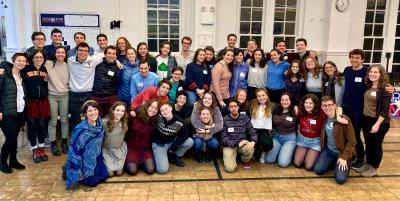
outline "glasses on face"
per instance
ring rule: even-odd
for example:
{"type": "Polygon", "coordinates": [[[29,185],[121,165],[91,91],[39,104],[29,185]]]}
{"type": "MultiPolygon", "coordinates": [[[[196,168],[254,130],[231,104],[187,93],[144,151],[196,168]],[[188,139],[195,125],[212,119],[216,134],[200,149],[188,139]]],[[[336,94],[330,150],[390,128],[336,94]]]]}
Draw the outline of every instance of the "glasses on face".
{"type": "Polygon", "coordinates": [[[35,40],[40,41],[44,41],[46,39],[44,38],[35,38],[35,40]]]}
{"type": "Polygon", "coordinates": [[[322,104],[321,107],[324,108],[332,107],[334,104],[322,104]]]}

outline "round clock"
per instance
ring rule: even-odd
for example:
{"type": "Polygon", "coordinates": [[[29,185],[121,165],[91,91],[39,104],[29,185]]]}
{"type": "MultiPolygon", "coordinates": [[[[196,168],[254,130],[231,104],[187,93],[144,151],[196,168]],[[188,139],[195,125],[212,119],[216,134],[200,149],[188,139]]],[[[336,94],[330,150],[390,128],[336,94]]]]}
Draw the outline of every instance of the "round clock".
{"type": "Polygon", "coordinates": [[[350,5],[350,0],[337,0],[335,4],[337,10],[341,12],[343,12],[347,11],[350,5]]]}

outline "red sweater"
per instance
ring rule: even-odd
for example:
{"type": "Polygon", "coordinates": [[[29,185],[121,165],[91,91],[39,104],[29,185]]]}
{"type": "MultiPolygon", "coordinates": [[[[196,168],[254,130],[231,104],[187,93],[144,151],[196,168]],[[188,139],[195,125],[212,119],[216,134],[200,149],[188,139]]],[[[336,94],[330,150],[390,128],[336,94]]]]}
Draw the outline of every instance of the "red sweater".
{"type": "Polygon", "coordinates": [[[133,100],[131,106],[131,110],[133,110],[137,108],[138,106],[142,105],[142,103],[150,100],[153,99],[158,98],[156,99],[162,100],[169,101],[168,96],[162,96],[158,97],[157,94],[157,88],[155,87],[149,87],[137,95],[133,100]]]}
{"type": "Polygon", "coordinates": [[[320,137],[322,127],[324,122],[325,116],[324,112],[321,109],[318,115],[318,116],[313,118],[312,114],[308,113],[305,115],[300,117],[299,119],[300,129],[300,133],[304,136],[310,138],[320,137]]]}

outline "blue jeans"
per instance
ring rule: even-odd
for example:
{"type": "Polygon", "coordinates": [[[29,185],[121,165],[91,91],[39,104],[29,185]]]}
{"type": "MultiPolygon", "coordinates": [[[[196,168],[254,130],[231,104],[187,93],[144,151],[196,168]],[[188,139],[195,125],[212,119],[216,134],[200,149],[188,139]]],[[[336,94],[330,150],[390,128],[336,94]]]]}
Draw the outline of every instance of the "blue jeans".
{"type": "MultiPolygon", "coordinates": [[[[162,144],[152,143],[153,154],[154,156],[156,167],[157,172],[163,174],[167,173],[169,168],[168,153],[169,148],[172,146],[173,142],[171,142],[166,144],[162,144]]],[[[188,150],[193,146],[193,141],[191,138],[187,138],[182,144],[178,146],[178,148],[175,152],[176,156],[179,157],[183,156],[186,152],[188,150]]]]}
{"type": "Polygon", "coordinates": [[[286,167],[290,165],[294,151],[296,147],[296,135],[295,133],[289,134],[285,134],[283,135],[278,133],[274,133],[273,140],[273,149],[268,152],[267,152],[265,160],[266,163],[274,163],[277,161],[279,166],[282,167],[286,167]]]}
{"type": "Polygon", "coordinates": [[[192,104],[198,100],[199,98],[199,97],[196,92],[191,91],[187,91],[188,97],[188,101],[191,105],[192,104]]]}
{"type": "Polygon", "coordinates": [[[207,141],[202,138],[198,137],[194,137],[193,140],[193,152],[195,153],[199,153],[205,142],[206,144],[208,152],[214,154],[218,149],[220,146],[220,145],[218,141],[215,137],[213,137],[208,140],[207,141]]]}
{"type": "Polygon", "coordinates": [[[326,173],[330,168],[330,167],[334,165],[334,176],[335,180],[338,184],[342,184],[345,183],[348,177],[350,170],[350,164],[348,159],[347,162],[347,169],[343,171],[339,169],[339,165],[337,163],[338,158],[339,154],[330,150],[331,149],[325,148],[321,153],[314,166],[314,171],[317,175],[321,175],[326,173]]]}

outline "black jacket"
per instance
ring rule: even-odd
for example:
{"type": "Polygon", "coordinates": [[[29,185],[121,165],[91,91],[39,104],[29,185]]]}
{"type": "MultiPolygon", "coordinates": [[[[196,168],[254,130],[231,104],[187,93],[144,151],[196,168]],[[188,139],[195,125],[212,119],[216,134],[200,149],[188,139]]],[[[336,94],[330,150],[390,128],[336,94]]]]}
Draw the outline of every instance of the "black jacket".
{"type": "MultiPolygon", "coordinates": [[[[0,73],[0,113],[3,113],[3,116],[17,116],[17,86],[14,78],[12,74],[12,66],[14,65],[8,62],[2,62],[4,63],[0,64],[0,68],[4,69],[4,72],[0,73]]],[[[22,83],[22,85],[24,89],[24,94],[26,94],[24,83],[22,83]]]]}
{"type": "Polygon", "coordinates": [[[94,79],[94,83],[92,91],[93,96],[104,97],[116,95],[117,83],[120,70],[117,66],[117,62],[115,61],[112,63],[108,63],[104,57],[103,62],[102,62],[96,66],[95,74],[94,79]]]}
{"type": "Polygon", "coordinates": [[[382,88],[377,91],[376,102],[376,118],[379,118],[380,115],[386,119],[381,124],[390,123],[390,119],[389,112],[391,102],[392,94],[387,92],[385,89],[386,88],[382,88]]]}
{"type": "Polygon", "coordinates": [[[33,65],[27,65],[20,73],[25,85],[27,91],[26,95],[27,99],[38,99],[49,96],[48,95],[48,75],[46,67],[43,64],[39,69],[39,70],[33,65]]]}

